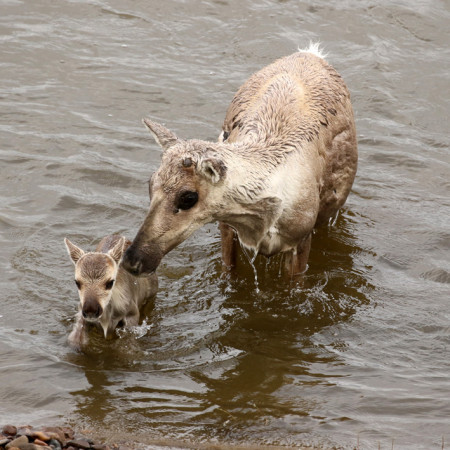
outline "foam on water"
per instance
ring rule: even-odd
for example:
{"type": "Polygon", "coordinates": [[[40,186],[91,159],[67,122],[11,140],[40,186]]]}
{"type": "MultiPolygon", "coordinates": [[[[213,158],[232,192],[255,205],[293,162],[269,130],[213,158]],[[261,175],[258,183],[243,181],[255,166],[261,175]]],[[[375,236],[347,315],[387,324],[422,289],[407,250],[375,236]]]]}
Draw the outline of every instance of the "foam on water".
{"type": "Polygon", "coordinates": [[[148,334],[154,325],[147,323],[147,318],[145,318],[141,325],[134,326],[121,329],[116,329],[116,332],[121,339],[127,336],[132,336],[136,339],[140,339],[148,334]]]}

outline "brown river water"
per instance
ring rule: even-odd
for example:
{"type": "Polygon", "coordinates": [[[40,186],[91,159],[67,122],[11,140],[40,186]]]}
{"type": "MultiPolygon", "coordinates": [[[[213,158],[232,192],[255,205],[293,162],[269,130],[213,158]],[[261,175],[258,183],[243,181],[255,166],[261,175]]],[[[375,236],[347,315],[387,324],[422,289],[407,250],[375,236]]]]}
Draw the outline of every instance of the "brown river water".
{"type": "Polygon", "coordinates": [[[0,250],[0,424],[68,424],[106,436],[117,435],[143,443],[160,442],[296,446],[378,449],[433,449],[450,448],[450,173],[449,168],[450,2],[434,0],[293,1],[209,0],[200,1],[112,0],[0,0],[0,250]],[[252,72],[312,42],[320,41],[331,63],[342,74],[352,94],[359,141],[359,169],[351,195],[334,225],[316,232],[308,270],[302,283],[289,284],[279,277],[280,258],[256,260],[259,291],[251,265],[243,255],[238,280],[220,278],[220,242],[216,223],[206,226],[165,257],[158,271],[160,288],[156,299],[146,307],[143,324],[107,341],[95,334],[86,355],[71,351],[66,342],[78,304],[72,266],[62,241],[66,236],[84,248],[93,249],[102,236],[119,231],[132,239],[148,210],[147,180],[159,163],[161,152],[141,123],[144,115],[164,123],[182,137],[216,140],[231,96],[252,72]]]}

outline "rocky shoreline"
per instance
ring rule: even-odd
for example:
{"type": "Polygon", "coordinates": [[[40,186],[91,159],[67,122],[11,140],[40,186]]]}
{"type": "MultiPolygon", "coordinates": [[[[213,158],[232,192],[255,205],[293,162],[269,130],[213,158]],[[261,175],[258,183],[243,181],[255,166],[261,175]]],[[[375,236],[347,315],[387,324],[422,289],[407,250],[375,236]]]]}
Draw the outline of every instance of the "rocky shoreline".
{"type": "Polygon", "coordinates": [[[0,450],[135,450],[139,449],[154,450],[264,450],[285,450],[289,449],[302,450],[319,450],[315,447],[299,446],[273,446],[245,444],[237,445],[213,443],[205,443],[157,442],[147,443],[123,441],[116,435],[110,436],[111,440],[119,443],[106,444],[76,432],[72,428],[64,426],[42,427],[34,427],[29,425],[21,426],[16,426],[8,424],[2,427],[0,434],[0,450]]]}
{"type": "Polygon", "coordinates": [[[69,427],[45,427],[35,428],[31,426],[23,426],[17,427],[9,424],[2,427],[0,434],[0,450],[80,450],[129,450],[129,447],[114,445],[111,446],[96,442],[89,438],[84,436],[78,435],[69,427]]]}

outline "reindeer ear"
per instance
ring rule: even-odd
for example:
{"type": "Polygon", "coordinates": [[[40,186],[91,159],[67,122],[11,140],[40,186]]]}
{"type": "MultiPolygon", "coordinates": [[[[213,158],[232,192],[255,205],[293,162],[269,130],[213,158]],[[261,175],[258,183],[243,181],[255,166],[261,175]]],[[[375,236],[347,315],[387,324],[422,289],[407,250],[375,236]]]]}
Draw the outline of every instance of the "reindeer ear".
{"type": "Polygon", "coordinates": [[[78,261],[85,253],[82,249],[76,246],[76,245],[69,241],[69,239],[65,238],[64,240],[68,253],[72,260],[75,265],[78,261]]]}
{"type": "Polygon", "coordinates": [[[112,257],[115,262],[117,263],[121,260],[124,250],[125,238],[121,237],[117,242],[113,248],[108,251],[108,255],[112,257]]]}
{"type": "Polygon", "coordinates": [[[224,179],[226,174],[227,168],[223,161],[219,159],[215,158],[208,158],[201,161],[199,169],[200,173],[211,182],[215,184],[224,179]]]}
{"type": "Polygon", "coordinates": [[[179,141],[179,140],[175,134],[166,128],[162,125],[147,118],[143,118],[143,122],[149,130],[158,144],[165,150],[171,147],[179,141]]]}

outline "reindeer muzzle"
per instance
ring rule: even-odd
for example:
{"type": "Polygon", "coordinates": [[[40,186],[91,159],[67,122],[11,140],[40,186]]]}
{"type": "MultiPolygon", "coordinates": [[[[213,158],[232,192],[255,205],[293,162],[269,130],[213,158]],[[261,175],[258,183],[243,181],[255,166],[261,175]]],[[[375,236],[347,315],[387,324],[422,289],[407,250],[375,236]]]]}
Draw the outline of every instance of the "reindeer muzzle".
{"type": "Polygon", "coordinates": [[[82,307],[82,313],[83,317],[87,320],[95,321],[95,320],[99,319],[103,312],[103,308],[101,306],[96,300],[88,299],[84,302],[84,303],[82,307]]]}
{"type": "Polygon", "coordinates": [[[158,245],[152,244],[145,245],[141,247],[134,243],[126,250],[121,263],[123,268],[125,269],[134,276],[147,275],[153,273],[158,266],[163,256],[163,253],[158,245]]]}

